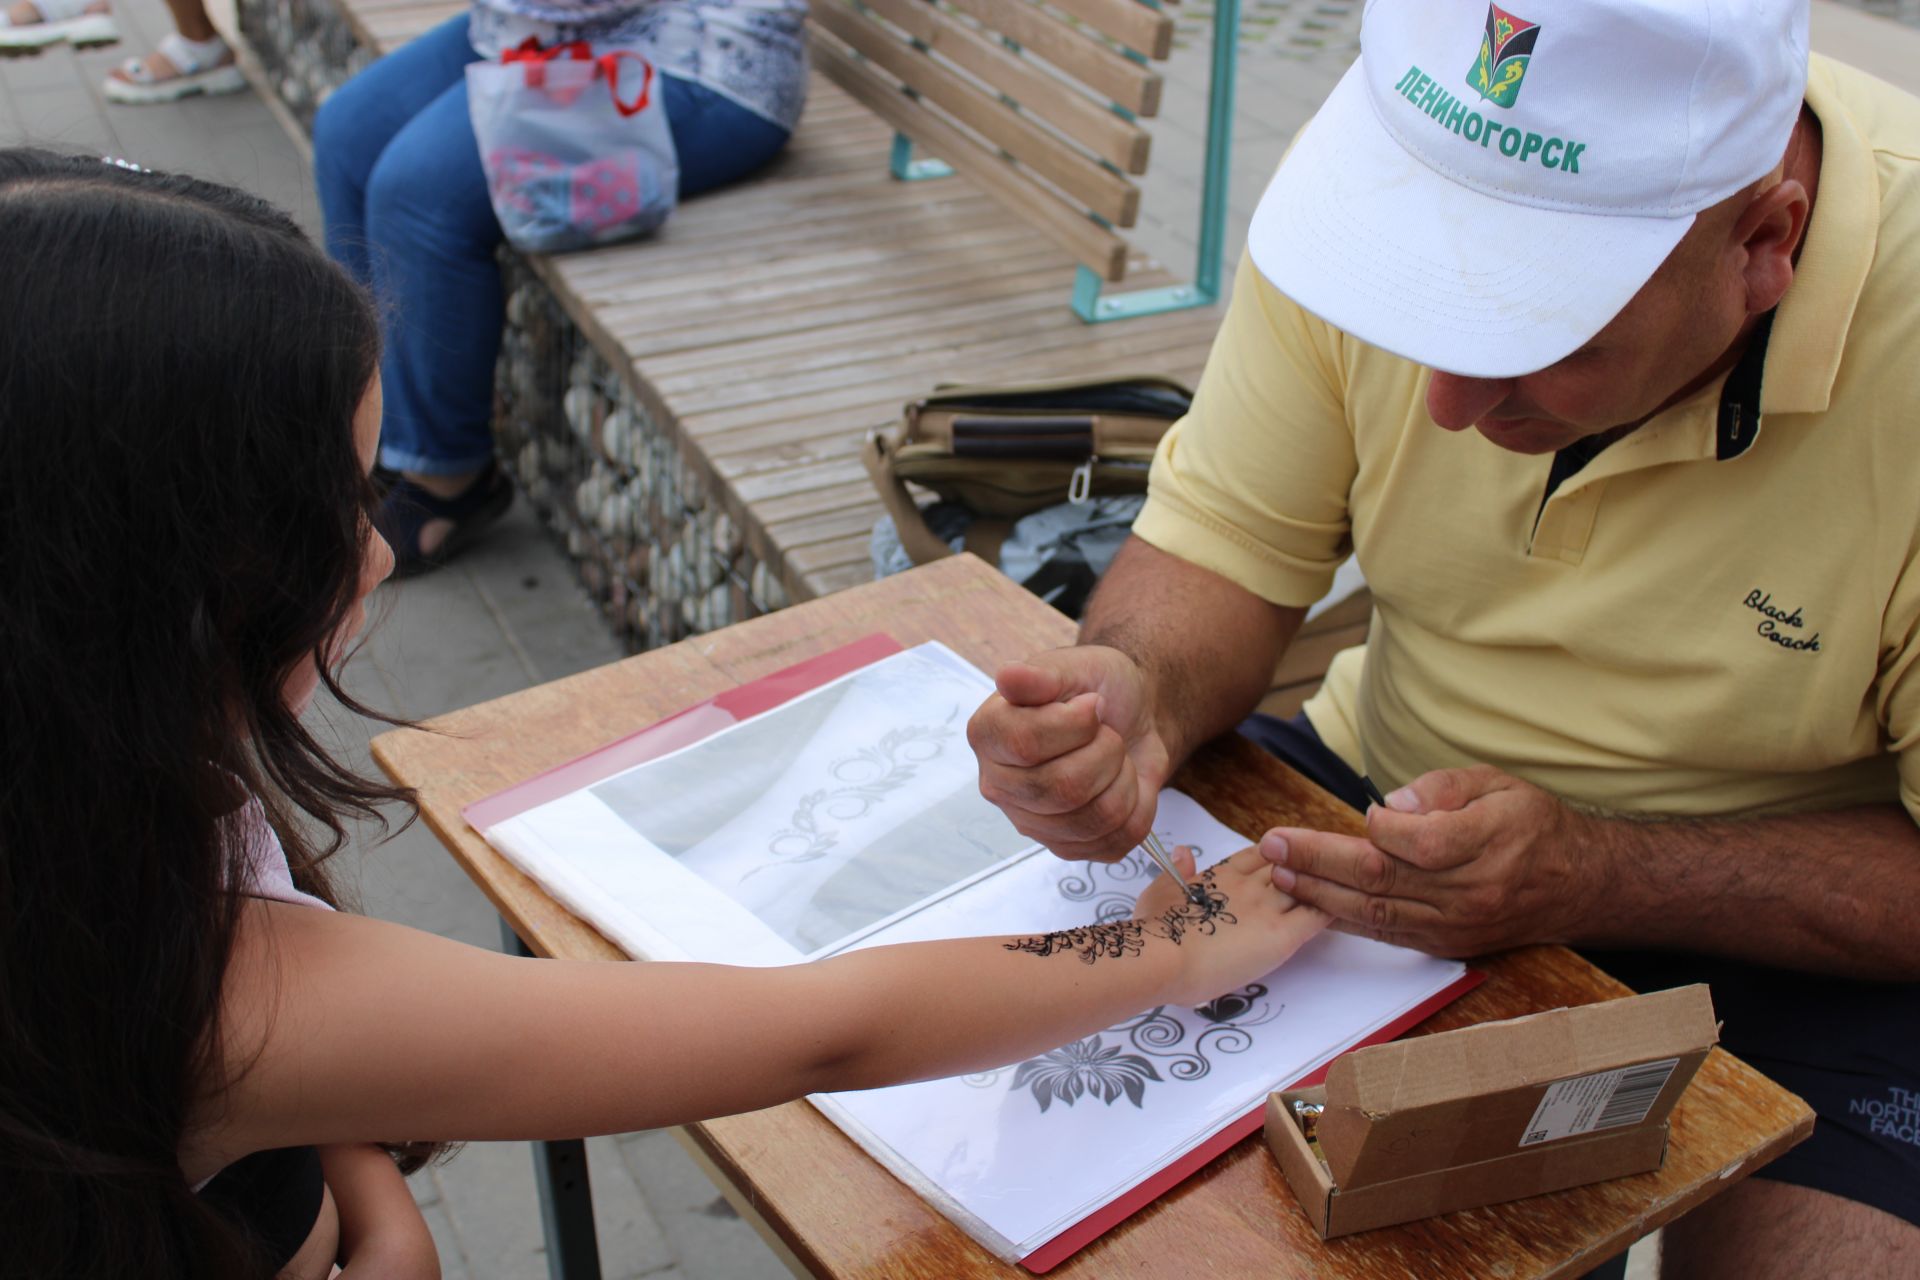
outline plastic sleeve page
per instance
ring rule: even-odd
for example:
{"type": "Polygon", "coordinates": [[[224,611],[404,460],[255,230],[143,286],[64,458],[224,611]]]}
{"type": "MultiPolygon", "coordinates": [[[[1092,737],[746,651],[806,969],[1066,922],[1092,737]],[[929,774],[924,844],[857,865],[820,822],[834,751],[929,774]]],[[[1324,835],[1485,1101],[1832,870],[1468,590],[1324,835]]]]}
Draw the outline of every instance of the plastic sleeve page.
{"type": "Polygon", "coordinates": [[[636,955],[752,964],[786,963],[839,946],[1036,848],[978,793],[977,767],[965,738],[966,719],[993,688],[985,676],[939,645],[925,645],[884,659],[711,736],[543,805],[486,832],[490,841],[566,906],[636,955]]]}

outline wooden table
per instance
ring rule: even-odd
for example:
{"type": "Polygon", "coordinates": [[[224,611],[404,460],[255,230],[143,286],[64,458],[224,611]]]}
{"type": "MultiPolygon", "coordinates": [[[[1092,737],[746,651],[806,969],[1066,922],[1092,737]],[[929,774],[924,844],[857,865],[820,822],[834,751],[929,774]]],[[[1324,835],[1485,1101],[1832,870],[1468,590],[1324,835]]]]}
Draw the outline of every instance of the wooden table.
{"type": "MultiPolygon", "coordinates": [[[[519,935],[540,955],[619,960],[623,953],[548,897],[463,823],[462,806],[725,689],[869,633],[884,630],[905,645],[938,638],[982,668],[1073,640],[1073,624],[974,558],[959,557],[439,718],[432,733],[402,729],[376,738],[373,756],[395,781],[417,787],[426,821],[519,935]]],[[[1055,1270],[1068,1278],[1229,1276],[1446,1278],[1579,1276],[1807,1137],[1814,1118],[1805,1104],[1729,1054],[1715,1050],[1673,1114],[1671,1147],[1662,1171],[1324,1243],[1315,1238],[1258,1135],[1055,1270]]],[[[1025,1275],[994,1259],[871,1160],[808,1104],[798,1102],[687,1127],[685,1138],[728,1194],[796,1270],[824,1276],[953,1279],[1025,1275]]],[[[1236,737],[1208,746],[1174,781],[1231,826],[1250,834],[1280,823],[1358,830],[1353,811],[1236,737]]],[[[1418,1027],[1417,1034],[1619,996],[1625,989],[1564,948],[1536,947],[1485,960],[1486,984],[1418,1027]]]]}

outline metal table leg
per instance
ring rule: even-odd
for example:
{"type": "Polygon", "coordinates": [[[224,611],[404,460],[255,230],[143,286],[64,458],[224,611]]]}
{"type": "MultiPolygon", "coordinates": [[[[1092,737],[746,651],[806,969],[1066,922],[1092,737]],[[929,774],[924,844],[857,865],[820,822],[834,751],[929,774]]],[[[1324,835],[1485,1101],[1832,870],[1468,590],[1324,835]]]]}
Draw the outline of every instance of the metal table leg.
{"type": "MultiPolygon", "coordinates": [[[[584,1142],[576,1139],[559,1141],[536,1141],[531,1144],[551,1280],[602,1280],[584,1142]]],[[[530,956],[531,952],[503,918],[501,925],[503,949],[511,954],[530,956]]]]}

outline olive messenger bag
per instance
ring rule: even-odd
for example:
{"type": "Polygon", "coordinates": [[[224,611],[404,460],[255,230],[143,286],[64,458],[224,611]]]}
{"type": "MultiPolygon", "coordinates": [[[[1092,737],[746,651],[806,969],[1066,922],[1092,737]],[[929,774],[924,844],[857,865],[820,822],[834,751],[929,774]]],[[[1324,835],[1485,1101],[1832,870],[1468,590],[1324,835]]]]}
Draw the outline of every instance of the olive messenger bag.
{"type": "Polygon", "coordinates": [[[1064,502],[1082,503],[1094,497],[1145,492],[1151,461],[1165,430],[1191,406],[1192,392],[1177,380],[1156,375],[1120,376],[1092,379],[1069,379],[1014,385],[939,384],[932,395],[907,405],[897,431],[872,431],[863,449],[863,459],[908,556],[921,565],[954,553],[929,526],[907,485],[919,486],[975,513],[966,535],[966,549],[997,565],[1001,545],[1019,517],[1064,502]]]}

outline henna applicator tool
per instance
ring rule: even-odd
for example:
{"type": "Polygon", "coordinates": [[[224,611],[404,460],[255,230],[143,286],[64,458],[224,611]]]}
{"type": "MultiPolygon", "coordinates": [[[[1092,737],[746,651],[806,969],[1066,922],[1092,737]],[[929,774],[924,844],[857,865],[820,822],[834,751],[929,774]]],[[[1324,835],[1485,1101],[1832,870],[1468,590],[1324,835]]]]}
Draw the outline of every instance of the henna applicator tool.
{"type": "Polygon", "coordinates": [[[1150,830],[1146,835],[1141,846],[1175,882],[1183,884],[1186,897],[1190,902],[1204,910],[1210,909],[1211,905],[1204,890],[1195,884],[1185,882],[1157,834],[1150,830]]]}

